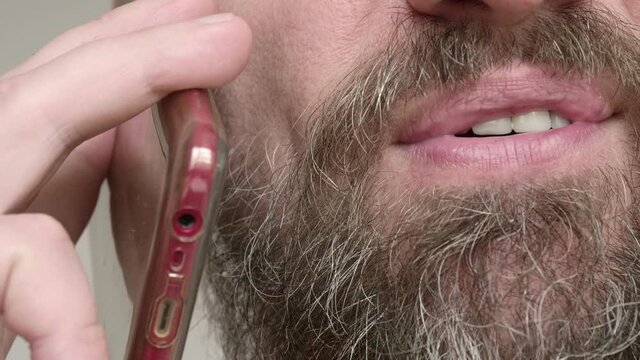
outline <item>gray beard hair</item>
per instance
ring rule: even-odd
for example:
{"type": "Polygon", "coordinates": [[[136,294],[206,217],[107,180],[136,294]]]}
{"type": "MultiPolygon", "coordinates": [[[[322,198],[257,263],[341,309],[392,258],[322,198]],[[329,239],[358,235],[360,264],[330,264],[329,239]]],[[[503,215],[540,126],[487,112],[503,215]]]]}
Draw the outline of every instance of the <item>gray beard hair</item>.
{"type": "Polygon", "coordinates": [[[493,67],[504,65],[516,59],[583,76],[606,74],[620,81],[620,92],[631,98],[640,86],[640,51],[628,25],[600,10],[576,6],[539,14],[511,32],[470,21],[455,25],[431,23],[410,15],[398,17],[398,31],[391,36],[388,49],[365,59],[310,116],[305,148],[291,146],[292,160],[280,169],[273,169],[238,142],[232,154],[225,201],[221,210],[219,233],[212,244],[208,271],[212,317],[223,328],[223,343],[228,358],[337,359],[492,359],[639,358],[640,350],[635,341],[640,332],[638,281],[640,277],[639,209],[636,197],[637,136],[631,123],[638,109],[627,108],[624,115],[629,123],[628,158],[616,160],[616,164],[586,172],[581,179],[567,177],[542,184],[510,184],[497,189],[427,189],[391,199],[384,196],[385,182],[377,177],[380,157],[390,141],[388,115],[391,105],[430,90],[463,86],[493,67]]]}

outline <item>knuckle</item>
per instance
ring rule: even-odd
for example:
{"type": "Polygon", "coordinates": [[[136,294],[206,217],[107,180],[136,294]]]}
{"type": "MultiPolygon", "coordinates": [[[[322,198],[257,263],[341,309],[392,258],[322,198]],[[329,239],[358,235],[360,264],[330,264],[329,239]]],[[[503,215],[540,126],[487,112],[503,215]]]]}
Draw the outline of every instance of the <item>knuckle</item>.
{"type": "Polygon", "coordinates": [[[112,19],[114,16],[111,11],[95,19],[76,27],[69,29],[53,40],[44,49],[44,51],[51,49],[57,49],[57,52],[67,52],[80,47],[104,37],[108,34],[109,24],[114,21],[112,19]]]}
{"type": "Polygon", "coordinates": [[[28,92],[22,81],[22,75],[17,75],[12,77],[3,79],[0,80],[0,120],[4,121],[5,125],[5,131],[9,131],[16,128],[11,125],[17,125],[19,128],[19,119],[24,116],[25,109],[28,109],[28,92]]]}
{"type": "Polygon", "coordinates": [[[70,238],[65,228],[58,220],[51,216],[46,214],[25,214],[17,216],[15,230],[18,231],[36,241],[42,241],[53,245],[63,243],[71,242],[70,238]]]}
{"type": "Polygon", "coordinates": [[[52,40],[42,51],[46,51],[50,49],[59,49],[60,52],[68,51],[71,47],[76,45],[79,40],[84,27],[80,26],[66,31],[59,36],[52,40]]]}
{"type": "Polygon", "coordinates": [[[6,112],[10,105],[14,103],[13,99],[15,99],[18,88],[16,81],[12,78],[8,78],[0,80],[0,110],[2,113],[6,112]]]}
{"type": "Polygon", "coordinates": [[[83,26],[84,30],[93,33],[108,32],[109,29],[114,27],[114,24],[117,24],[117,16],[114,10],[101,15],[83,26]]]}
{"type": "Polygon", "coordinates": [[[38,107],[37,97],[33,96],[30,90],[33,85],[28,83],[28,74],[0,79],[0,118],[4,123],[5,135],[10,134],[13,136],[26,136],[28,141],[46,140],[48,145],[56,146],[63,150],[71,144],[72,136],[65,129],[60,127],[60,122],[52,121],[43,108],[38,107]],[[30,121],[23,121],[26,117],[30,121]]]}
{"type": "Polygon", "coordinates": [[[7,242],[20,249],[24,253],[31,253],[35,252],[52,254],[61,250],[67,252],[66,248],[73,249],[72,241],[66,230],[62,224],[50,215],[42,214],[21,214],[19,215],[7,215],[0,217],[0,243],[7,242]]]}
{"type": "Polygon", "coordinates": [[[31,226],[37,227],[38,231],[43,234],[48,238],[57,241],[70,241],[69,237],[66,230],[62,224],[58,220],[51,216],[46,214],[29,214],[30,219],[29,220],[33,225],[31,226]]]}
{"type": "Polygon", "coordinates": [[[174,64],[173,57],[161,49],[154,49],[154,57],[158,60],[149,65],[142,74],[144,83],[148,92],[152,94],[159,94],[174,90],[176,90],[171,87],[175,87],[174,82],[176,70],[176,64],[174,64]]]}
{"type": "Polygon", "coordinates": [[[62,54],[66,53],[91,41],[95,38],[95,28],[93,21],[88,23],[68,30],[55,38],[42,49],[36,53],[36,57],[39,56],[45,59],[50,58],[58,54],[62,54]]]}
{"type": "Polygon", "coordinates": [[[114,10],[107,12],[100,15],[96,18],[87,24],[92,24],[96,26],[105,26],[109,24],[117,18],[113,15],[115,14],[115,10],[114,10]]]}

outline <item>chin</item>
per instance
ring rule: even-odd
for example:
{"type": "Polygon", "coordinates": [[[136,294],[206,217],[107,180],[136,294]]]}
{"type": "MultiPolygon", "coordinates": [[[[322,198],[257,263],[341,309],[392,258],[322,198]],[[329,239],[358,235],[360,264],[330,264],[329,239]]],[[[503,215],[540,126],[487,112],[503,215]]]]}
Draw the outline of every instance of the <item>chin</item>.
{"type": "Polygon", "coordinates": [[[568,175],[535,183],[466,187],[406,188],[401,194],[384,190],[397,187],[394,178],[380,175],[386,173],[375,166],[340,191],[305,168],[263,188],[264,193],[242,191],[241,180],[230,180],[228,194],[222,213],[222,227],[211,253],[208,278],[217,298],[211,309],[224,330],[226,349],[230,358],[266,358],[278,353],[277,358],[336,359],[486,359],[635,358],[638,352],[635,342],[640,330],[640,293],[635,285],[640,281],[640,247],[637,241],[640,215],[632,187],[637,166],[629,162],[625,168],[602,164],[585,176],[568,175]],[[247,210],[245,205],[256,199],[270,199],[269,204],[247,210]]]}

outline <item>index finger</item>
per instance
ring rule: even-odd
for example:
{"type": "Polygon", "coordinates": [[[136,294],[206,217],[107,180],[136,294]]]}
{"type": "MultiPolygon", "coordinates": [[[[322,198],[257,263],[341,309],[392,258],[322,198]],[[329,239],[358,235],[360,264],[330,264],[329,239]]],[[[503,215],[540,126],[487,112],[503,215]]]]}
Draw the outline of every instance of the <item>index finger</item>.
{"type": "Polygon", "coordinates": [[[33,196],[72,148],[83,141],[119,124],[141,112],[170,92],[184,89],[219,87],[230,81],[240,73],[248,61],[251,44],[251,32],[246,23],[238,18],[227,14],[153,28],[135,33],[102,40],[86,45],[28,73],[0,81],[0,116],[4,124],[4,131],[0,135],[0,165],[12,172],[0,178],[0,210],[6,211],[14,208],[33,196]]]}

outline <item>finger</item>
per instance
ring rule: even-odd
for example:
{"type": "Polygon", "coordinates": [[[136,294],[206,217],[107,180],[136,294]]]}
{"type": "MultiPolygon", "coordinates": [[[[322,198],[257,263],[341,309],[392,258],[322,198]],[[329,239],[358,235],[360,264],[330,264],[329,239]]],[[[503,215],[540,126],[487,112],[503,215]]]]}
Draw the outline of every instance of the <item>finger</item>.
{"type": "Polygon", "coordinates": [[[137,114],[172,91],[191,88],[219,87],[236,77],[247,63],[251,45],[251,32],[245,22],[230,15],[218,15],[212,17],[154,28],[88,44],[28,73],[0,81],[0,116],[5,124],[0,139],[0,166],[12,169],[11,175],[0,177],[0,210],[11,210],[29,200],[72,148],[86,139],[115,126],[137,114]]]}
{"type": "Polygon", "coordinates": [[[0,305],[0,311],[8,328],[29,342],[32,353],[32,359],[107,359],[106,343],[103,331],[99,323],[92,293],[78,257],[63,227],[52,218],[44,215],[14,215],[0,217],[0,305]]]}
{"type": "Polygon", "coordinates": [[[54,40],[25,62],[19,66],[3,76],[3,78],[14,76],[34,69],[84,44],[106,38],[125,34],[147,28],[196,18],[212,14],[216,11],[216,3],[212,0],[137,0],[129,4],[120,7],[91,22],[68,31],[54,40]]]}
{"type": "MultiPolygon", "coordinates": [[[[69,234],[72,241],[77,241],[89,220],[93,212],[101,184],[105,176],[110,162],[112,149],[116,131],[109,131],[81,145],[73,151],[51,179],[38,194],[27,210],[30,213],[42,213],[53,217],[61,223],[69,234]]],[[[4,328],[4,323],[0,314],[0,359],[5,359],[16,335],[4,328]]]]}

